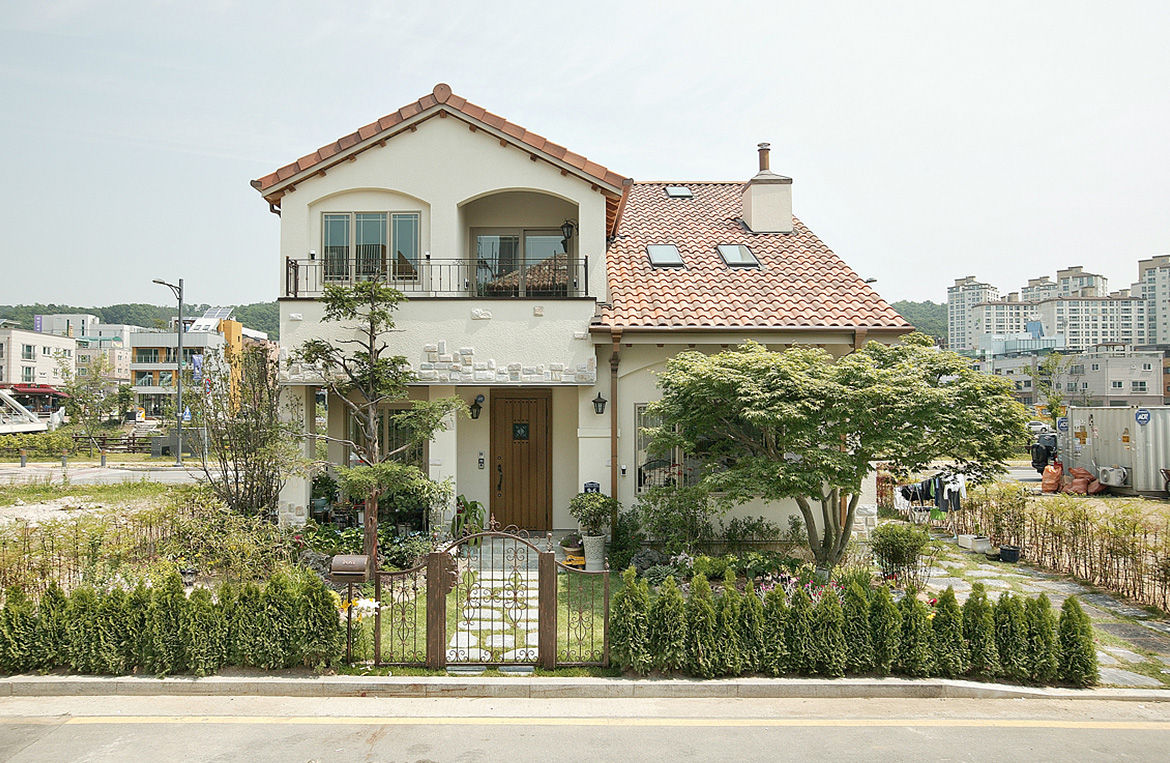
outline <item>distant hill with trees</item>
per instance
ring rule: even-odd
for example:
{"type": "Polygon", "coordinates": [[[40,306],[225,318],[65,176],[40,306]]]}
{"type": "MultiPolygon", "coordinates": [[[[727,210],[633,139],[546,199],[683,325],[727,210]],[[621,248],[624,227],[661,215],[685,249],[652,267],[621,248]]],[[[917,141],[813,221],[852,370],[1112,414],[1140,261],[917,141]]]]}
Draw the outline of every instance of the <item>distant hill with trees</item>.
{"type": "Polygon", "coordinates": [[[904,300],[892,303],[892,307],[921,332],[936,338],[945,347],[948,337],[947,318],[947,307],[945,303],[935,303],[929,300],[920,302],[904,300]]]}
{"type": "MultiPolygon", "coordinates": [[[[34,303],[29,305],[0,305],[0,318],[14,321],[21,327],[31,330],[34,325],[34,315],[39,314],[70,313],[86,313],[98,316],[103,323],[139,325],[148,328],[165,328],[177,314],[177,306],[164,306],[142,303],[123,303],[100,307],[85,307],[70,305],[34,303]]],[[[276,302],[260,302],[235,306],[233,316],[248,328],[265,332],[273,339],[279,339],[279,314],[276,302]]],[[[201,316],[211,305],[184,305],[184,317],[201,316]]]]}

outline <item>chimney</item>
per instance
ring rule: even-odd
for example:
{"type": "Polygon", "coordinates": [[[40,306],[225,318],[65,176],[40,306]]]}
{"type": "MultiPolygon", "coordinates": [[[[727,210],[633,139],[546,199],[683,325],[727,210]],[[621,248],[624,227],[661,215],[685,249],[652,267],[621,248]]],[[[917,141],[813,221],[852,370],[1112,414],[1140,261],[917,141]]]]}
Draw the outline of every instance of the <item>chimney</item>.
{"type": "Polygon", "coordinates": [[[770,169],[770,143],[759,143],[758,147],[759,161],[759,171],[744,187],[741,198],[743,221],[752,233],[790,233],[793,229],[791,187],[793,179],[773,173],[770,169]]]}

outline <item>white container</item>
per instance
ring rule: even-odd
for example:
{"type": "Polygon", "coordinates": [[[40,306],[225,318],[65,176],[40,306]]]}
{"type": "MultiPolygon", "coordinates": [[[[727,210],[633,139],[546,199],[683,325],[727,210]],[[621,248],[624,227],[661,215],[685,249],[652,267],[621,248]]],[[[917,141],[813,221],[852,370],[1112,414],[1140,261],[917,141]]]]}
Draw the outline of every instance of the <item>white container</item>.
{"type": "Polygon", "coordinates": [[[586,564],[585,571],[603,571],[605,563],[605,535],[583,535],[583,541],[584,553],[586,564]]]}
{"type": "Polygon", "coordinates": [[[965,549],[971,549],[973,540],[976,536],[972,534],[961,534],[957,536],[957,542],[959,547],[965,549]]]}
{"type": "Polygon", "coordinates": [[[973,536],[970,550],[975,553],[990,553],[992,547],[989,538],[986,536],[973,536]]]}

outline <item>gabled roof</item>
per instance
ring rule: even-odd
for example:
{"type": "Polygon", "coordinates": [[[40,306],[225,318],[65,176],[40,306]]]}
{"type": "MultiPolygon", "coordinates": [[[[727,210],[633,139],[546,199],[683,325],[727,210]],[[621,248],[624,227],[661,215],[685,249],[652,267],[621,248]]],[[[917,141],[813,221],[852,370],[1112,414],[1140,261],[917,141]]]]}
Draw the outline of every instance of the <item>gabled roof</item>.
{"type": "Polygon", "coordinates": [[[754,234],[740,221],[743,184],[699,182],[632,183],[615,239],[607,249],[607,271],[610,305],[602,309],[601,325],[619,328],[758,328],[762,329],[811,328],[910,331],[913,327],[798,219],[791,234],[754,234]],[[683,268],[651,267],[645,248],[649,244],[676,244],[683,258],[683,268]],[[719,244],[747,244],[761,267],[728,267],[716,249],[719,244]],[[692,189],[693,199],[669,198],[664,190],[667,185],[684,185],[692,189]]]}
{"type": "Polygon", "coordinates": [[[596,185],[612,202],[607,208],[610,225],[616,223],[621,195],[627,178],[480,107],[453,93],[448,85],[440,83],[427,95],[318,149],[294,162],[285,165],[251,183],[271,204],[279,205],[280,197],[296,183],[372,147],[383,145],[387,139],[438,114],[455,116],[475,127],[498,133],[501,139],[530,151],[533,157],[543,159],[596,185]]]}

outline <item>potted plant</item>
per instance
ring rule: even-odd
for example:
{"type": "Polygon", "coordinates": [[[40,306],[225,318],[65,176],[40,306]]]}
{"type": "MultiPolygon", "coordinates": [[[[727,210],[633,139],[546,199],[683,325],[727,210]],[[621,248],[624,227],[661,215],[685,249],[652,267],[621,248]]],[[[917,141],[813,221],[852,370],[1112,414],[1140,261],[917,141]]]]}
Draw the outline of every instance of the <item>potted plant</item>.
{"type": "Polygon", "coordinates": [[[565,552],[566,556],[571,555],[579,556],[583,554],[582,539],[580,533],[574,532],[563,537],[560,541],[560,545],[565,552]]]}
{"type": "Polygon", "coordinates": [[[581,532],[587,571],[599,571],[604,569],[605,551],[605,543],[604,528],[608,525],[612,513],[617,507],[617,500],[598,492],[596,493],[579,493],[569,503],[569,512],[579,523],[581,532]]]}

